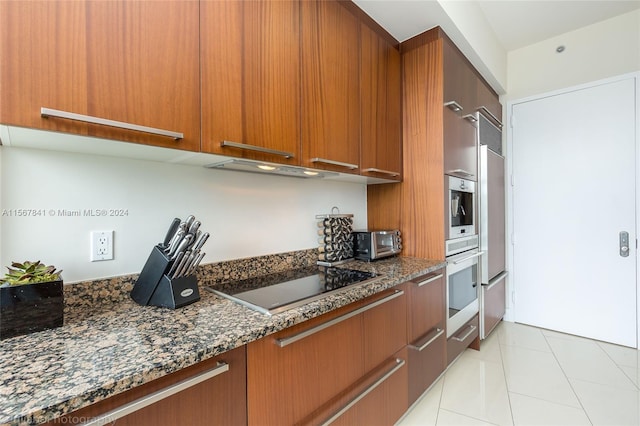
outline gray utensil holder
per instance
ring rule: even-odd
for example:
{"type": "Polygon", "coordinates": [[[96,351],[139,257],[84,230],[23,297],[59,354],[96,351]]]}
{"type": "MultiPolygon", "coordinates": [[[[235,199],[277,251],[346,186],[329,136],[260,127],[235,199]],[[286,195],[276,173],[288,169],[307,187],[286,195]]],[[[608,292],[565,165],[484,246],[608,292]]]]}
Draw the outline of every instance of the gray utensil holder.
{"type": "Polygon", "coordinates": [[[136,282],[130,294],[131,298],[139,304],[145,306],[149,305],[154,306],[165,307],[173,309],[185,306],[200,300],[200,295],[195,274],[190,275],[177,278],[170,278],[167,274],[174,262],[166,256],[161,246],[157,245],[153,249],[136,282]]]}

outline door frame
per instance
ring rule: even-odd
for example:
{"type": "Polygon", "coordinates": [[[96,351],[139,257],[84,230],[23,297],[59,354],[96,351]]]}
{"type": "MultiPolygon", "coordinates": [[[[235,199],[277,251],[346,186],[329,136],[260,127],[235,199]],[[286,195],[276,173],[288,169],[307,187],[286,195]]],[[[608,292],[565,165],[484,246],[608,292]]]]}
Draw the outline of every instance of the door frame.
{"type": "MultiPolygon", "coordinates": [[[[517,283],[513,278],[517,276],[514,266],[513,250],[514,246],[514,216],[513,203],[514,193],[513,158],[511,154],[513,150],[512,114],[514,106],[518,104],[585,89],[596,87],[602,85],[625,80],[633,79],[635,84],[635,108],[636,112],[635,133],[635,146],[636,150],[635,167],[635,181],[636,217],[635,221],[636,233],[640,232],[640,173],[639,169],[640,163],[640,119],[636,117],[640,114],[640,71],[586,83],[522,98],[508,101],[506,105],[505,125],[506,133],[506,169],[507,189],[506,200],[507,216],[506,245],[507,267],[511,273],[507,276],[506,289],[506,311],[504,320],[514,322],[515,318],[517,291],[517,283]]],[[[640,280],[640,268],[638,262],[640,258],[638,254],[638,238],[637,236],[635,253],[636,261],[636,319],[637,345],[640,346],[640,294],[638,284],[640,280]]]]}

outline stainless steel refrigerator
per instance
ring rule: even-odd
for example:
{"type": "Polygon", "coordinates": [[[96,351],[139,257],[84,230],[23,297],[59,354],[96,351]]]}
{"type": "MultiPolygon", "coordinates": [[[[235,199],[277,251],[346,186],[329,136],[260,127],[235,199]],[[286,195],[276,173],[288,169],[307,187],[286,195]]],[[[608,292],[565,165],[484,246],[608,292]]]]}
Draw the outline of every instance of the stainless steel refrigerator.
{"type": "Polygon", "coordinates": [[[480,269],[481,285],[480,298],[480,335],[482,339],[486,338],[503,317],[506,310],[506,251],[505,166],[505,159],[501,154],[502,140],[500,127],[490,119],[478,113],[479,171],[479,185],[478,192],[479,204],[478,215],[480,250],[485,253],[481,256],[480,269]]]}

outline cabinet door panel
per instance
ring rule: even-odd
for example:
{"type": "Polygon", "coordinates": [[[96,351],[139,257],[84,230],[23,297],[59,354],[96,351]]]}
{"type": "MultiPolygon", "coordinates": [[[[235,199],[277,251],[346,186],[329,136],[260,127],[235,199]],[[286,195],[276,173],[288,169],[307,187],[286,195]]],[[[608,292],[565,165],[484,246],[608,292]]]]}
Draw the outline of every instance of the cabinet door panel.
{"type": "MultiPolygon", "coordinates": [[[[248,416],[250,425],[271,425],[294,424],[300,421],[358,379],[364,372],[362,363],[363,355],[361,315],[357,315],[315,333],[284,347],[278,346],[278,339],[289,337],[322,324],[338,315],[331,313],[248,344],[248,416]]],[[[339,314],[351,311],[340,310],[339,314]]]]}
{"type": "Polygon", "coordinates": [[[506,308],[505,287],[506,278],[504,278],[497,282],[490,288],[483,286],[482,290],[483,292],[484,337],[486,337],[500,321],[504,316],[506,308]]]}
{"type": "Polygon", "coordinates": [[[337,2],[332,1],[310,0],[301,2],[302,15],[302,164],[306,166],[352,173],[359,173],[360,115],[359,59],[359,24],[355,16],[337,2]],[[313,160],[320,159],[345,164],[341,166],[313,160]]]}
{"type": "Polygon", "coordinates": [[[87,59],[87,84],[88,114],[97,117],[183,133],[185,137],[177,142],[171,138],[126,130],[91,125],[90,134],[95,136],[189,150],[200,150],[199,60],[198,1],[162,2],[122,1],[87,2],[87,44],[90,49],[87,59]]]}
{"type": "Polygon", "coordinates": [[[441,269],[432,273],[416,278],[409,284],[410,290],[409,306],[408,339],[410,343],[422,338],[425,334],[438,327],[444,329],[446,319],[445,314],[445,287],[444,270],[441,269]]]}
{"type": "Polygon", "coordinates": [[[406,333],[406,284],[403,285],[396,287],[394,291],[385,295],[389,296],[403,291],[403,294],[380,305],[363,313],[363,318],[365,351],[364,352],[364,370],[369,371],[377,366],[391,355],[407,344],[406,333]]]}
{"type": "Polygon", "coordinates": [[[478,108],[484,107],[500,121],[502,121],[502,107],[499,101],[499,97],[493,91],[485,82],[478,78],[477,87],[477,98],[476,102],[478,108]]]}
{"type": "Polygon", "coordinates": [[[129,426],[186,425],[239,425],[246,424],[246,347],[242,346],[205,361],[137,387],[66,415],[50,422],[46,425],[74,424],[103,415],[134,401],[146,398],[154,392],[162,391],[184,380],[188,380],[217,367],[219,361],[228,364],[228,370],[123,417],[108,423],[129,426]]]}
{"type": "Polygon", "coordinates": [[[299,1],[249,1],[223,0],[201,2],[201,31],[203,150],[207,152],[291,164],[300,164],[300,44],[299,1]],[[220,146],[223,140],[291,153],[292,158],[220,146]]]}
{"type": "Polygon", "coordinates": [[[402,162],[401,121],[401,64],[399,51],[366,25],[361,24],[361,123],[361,174],[392,179],[401,180],[402,162]],[[387,172],[397,173],[396,176],[387,172]]]}
{"type": "Polygon", "coordinates": [[[86,73],[87,59],[86,12],[87,2],[65,1],[1,1],[0,6],[0,58],[0,91],[2,98],[0,105],[0,123],[50,130],[86,134],[86,125],[65,120],[43,119],[39,110],[44,107],[87,114],[87,78],[86,73]]]}

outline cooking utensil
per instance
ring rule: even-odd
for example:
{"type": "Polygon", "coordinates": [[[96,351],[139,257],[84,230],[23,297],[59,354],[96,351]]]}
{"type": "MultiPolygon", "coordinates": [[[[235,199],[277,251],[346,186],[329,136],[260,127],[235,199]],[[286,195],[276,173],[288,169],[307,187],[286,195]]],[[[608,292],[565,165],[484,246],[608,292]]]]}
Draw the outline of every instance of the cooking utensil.
{"type": "Polygon", "coordinates": [[[184,255],[184,252],[180,252],[176,257],[176,259],[174,260],[172,265],[167,275],[171,277],[173,277],[173,275],[175,272],[178,266],[184,255]]]}
{"type": "Polygon", "coordinates": [[[187,230],[189,229],[194,222],[195,220],[195,216],[191,215],[189,215],[185,221],[185,223],[187,230]]]}
{"type": "Polygon", "coordinates": [[[197,268],[199,265],[205,254],[204,252],[203,252],[198,255],[194,259],[191,266],[187,271],[186,275],[190,275],[196,272],[197,268]]]}
{"type": "Polygon", "coordinates": [[[182,240],[185,234],[185,233],[182,228],[179,228],[178,230],[172,239],[169,246],[165,251],[167,254],[167,256],[172,257],[176,251],[179,244],[182,240]]]}
{"type": "Polygon", "coordinates": [[[194,240],[196,236],[198,230],[201,225],[201,222],[196,220],[196,221],[193,222],[189,228],[188,233],[194,236],[194,240]]]}
{"type": "Polygon", "coordinates": [[[174,218],[167,232],[163,242],[163,247],[168,247],[169,243],[174,236],[178,229],[181,222],[182,221],[178,218],[174,218]]]}
{"type": "Polygon", "coordinates": [[[193,253],[190,251],[186,251],[184,254],[183,258],[175,272],[174,276],[175,278],[179,278],[183,276],[188,266],[192,260],[193,253]]]}
{"type": "Polygon", "coordinates": [[[207,232],[203,232],[200,236],[196,241],[193,247],[193,250],[196,251],[200,250],[205,243],[209,237],[211,235],[207,232]]]}

